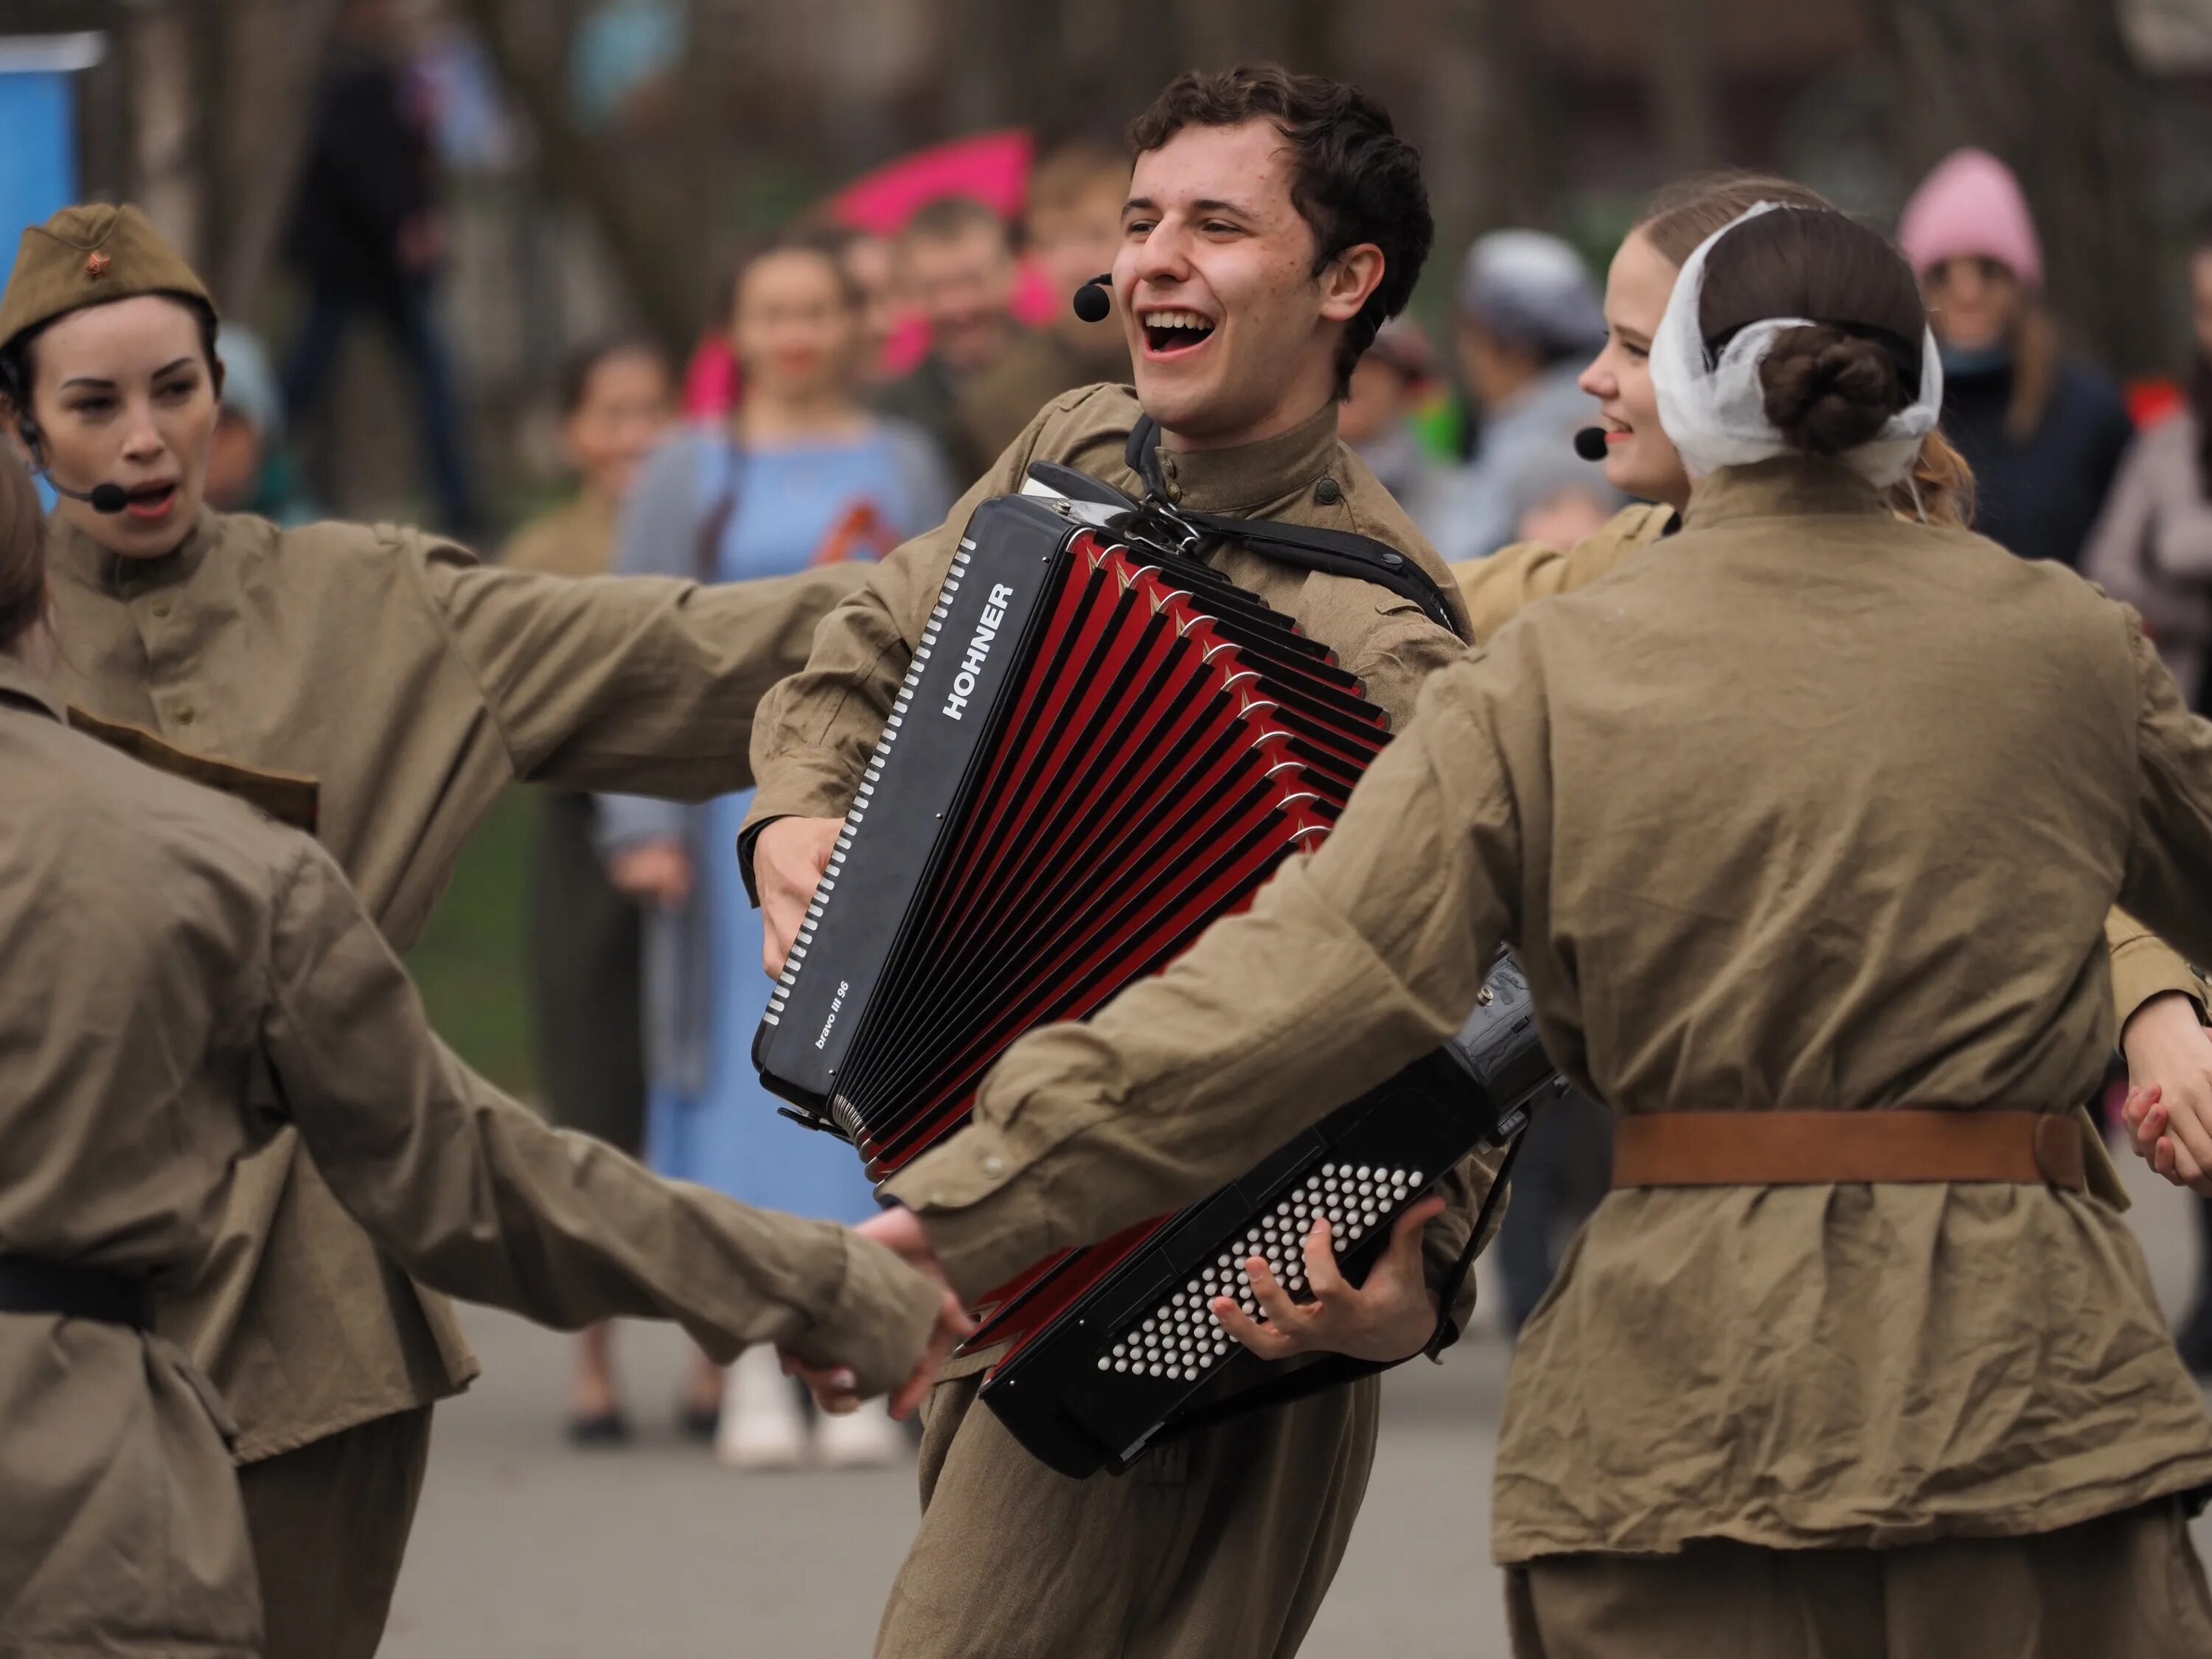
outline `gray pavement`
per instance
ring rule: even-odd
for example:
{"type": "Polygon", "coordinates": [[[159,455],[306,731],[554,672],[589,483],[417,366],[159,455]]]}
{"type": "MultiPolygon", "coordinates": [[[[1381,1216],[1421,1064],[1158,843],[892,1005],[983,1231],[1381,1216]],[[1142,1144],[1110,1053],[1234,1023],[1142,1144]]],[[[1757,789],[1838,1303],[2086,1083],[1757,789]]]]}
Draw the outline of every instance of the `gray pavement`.
{"type": "MultiPolygon", "coordinates": [[[[662,1328],[624,1329],[621,1358],[641,1436],[623,1451],[573,1452],[557,1437],[569,1363],[567,1340],[501,1316],[477,1313],[469,1321],[486,1373],[469,1395],[441,1409],[428,1481],[383,1659],[597,1659],[612,1654],[694,1659],[768,1655],[839,1659],[867,1655],[884,1594],[913,1528],[915,1507],[911,1471],[738,1475],[676,1438],[669,1425],[685,1357],[682,1340],[662,1328]]],[[[1394,1659],[1502,1659],[1506,1652],[1498,1575],[1486,1553],[1489,1480],[1509,1350],[1495,1332],[1477,1328],[1441,1367],[1416,1363],[1390,1374],[1377,1463],[1358,1534],[1305,1650],[1309,1656],[1389,1655],[1394,1659]]],[[[2130,1170],[2140,1200],[2135,1212],[2162,1300],[2173,1310],[2189,1293],[2195,1247],[2180,1198],[2130,1170]]],[[[2199,1547],[2212,1548],[2212,1527],[2198,1522],[2199,1547]]]]}

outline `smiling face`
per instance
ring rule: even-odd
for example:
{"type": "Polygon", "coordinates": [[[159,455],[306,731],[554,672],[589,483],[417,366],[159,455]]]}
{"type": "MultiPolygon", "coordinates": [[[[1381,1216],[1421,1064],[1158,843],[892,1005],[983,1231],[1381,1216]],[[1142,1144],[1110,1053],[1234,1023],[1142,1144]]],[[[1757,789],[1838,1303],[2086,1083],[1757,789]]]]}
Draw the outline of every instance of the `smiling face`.
{"type": "Polygon", "coordinates": [[[974,224],[950,236],[911,239],[899,250],[900,283],[908,301],[929,325],[931,346],[939,359],[957,373],[971,373],[988,364],[1010,336],[1013,326],[1011,308],[1018,272],[1002,228],[994,224],[974,224]]]}
{"type": "Polygon", "coordinates": [[[1316,276],[1316,237],[1291,200],[1292,158],[1289,143],[1272,122],[1256,119],[1226,127],[1189,125],[1136,160],[1114,271],[1114,287],[1131,351],[1139,398],[1176,447],[1189,450],[1249,443],[1288,430],[1328,405],[1334,392],[1334,354],[1341,333],[1382,277],[1382,255],[1372,243],[1349,248],[1316,276]]]}
{"type": "Polygon", "coordinates": [[[1607,447],[1603,471],[1607,481],[1628,495],[1680,507],[1687,501],[1691,484],[1678,453],[1660,426],[1648,355],[1680,272],[1641,233],[1631,231],[1617,252],[1608,271],[1604,307],[1607,342],[1577,383],[1598,401],[1607,447]]]}
{"type": "Polygon", "coordinates": [[[38,336],[32,348],[31,408],[40,432],[40,455],[60,483],[82,491],[110,482],[125,489],[129,502],[121,514],[99,514],[88,503],[62,497],[59,514],[106,550],[126,557],[158,557],[176,550],[198,516],[204,492],[210,447],[218,417],[217,388],[205,357],[198,319],[184,303],[159,295],[144,295],[65,314],[38,336]]]}

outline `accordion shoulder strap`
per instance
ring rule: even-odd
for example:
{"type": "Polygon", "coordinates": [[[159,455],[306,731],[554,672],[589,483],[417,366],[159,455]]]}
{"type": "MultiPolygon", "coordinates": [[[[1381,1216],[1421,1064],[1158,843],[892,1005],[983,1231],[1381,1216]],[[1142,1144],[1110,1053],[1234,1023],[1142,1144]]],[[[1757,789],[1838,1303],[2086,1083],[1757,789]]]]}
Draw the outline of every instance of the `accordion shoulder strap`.
{"type": "MultiPolygon", "coordinates": [[[[1333,1353],[1306,1365],[1169,1419],[1153,1441],[1154,1445],[1170,1443],[1255,1411],[1272,1409],[1392,1369],[1415,1356],[1395,1361],[1371,1361],[1333,1353]]],[[[1436,1360],[1461,1334],[1449,1313],[1486,1237],[1489,1225],[1525,1136],[1525,1128],[1510,1142],[1461,1254],[1440,1288],[1438,1323],[1431,1339],[1419,1352],[1436,1360]]]]}
{"type": "MultiPolygon", "coordinates": [[[[1466,636],[1441,586],[1416,562],[1378,539],[1351,532],[1176,508],[1169,509],[1177,517],[1203,532],[1245,543],[1284,563],[1370,581],[1416,603],[1432,621],[1458,636],[1466,636]]],[[[1132,429],[1125,452],[1125,463],[1140,477],[1152,503],[1167,501],[1158,453],[1159,428],[1151,415],[1142,415],[1132,429]]]]}

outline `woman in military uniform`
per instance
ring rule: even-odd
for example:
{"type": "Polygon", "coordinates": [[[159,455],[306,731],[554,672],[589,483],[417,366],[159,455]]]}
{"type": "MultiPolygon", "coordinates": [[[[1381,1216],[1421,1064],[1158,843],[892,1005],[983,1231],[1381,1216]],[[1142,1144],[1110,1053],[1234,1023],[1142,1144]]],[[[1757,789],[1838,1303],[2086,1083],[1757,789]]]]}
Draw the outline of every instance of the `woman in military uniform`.
{"type": "Polygon", "coordinates": [[[2212,949],[2212,725],[2190,716],[2133,615],[2079,580],[1955,529],[1898,520],[1883,499],[1936,420],[1942,378],[1909,269],[1875,234],[1829,211],[1778,208],[1719,232],[1684,267],[1653,343],[1660,411],[1697,484],[1669,551],[1528,612],[1423,688],[1419,715],[1364,778],[1335,835],[1176,963],[1088,1021],[1032,1034],[995,1068],[968,1132],[902,1170],[883,1230],[973,1291],[1042,1255],[1199,1195],[1234,1172],[1215,1150],[1318,1119],[1454,1030],[1498,943],[1516,945],[1553,1055],[1621,1115],[1614,1182],[1522,1336],[1501,1430],[1492,1523],[1521,1655],[2169,1656],[2212,1651],[2212,1601],[2184,1525],[2188,1496],[2212,1484],[2212,1422],[2167,1338],[2126,1222],[2088,1194],[2075,1105],[2097,1086],[2112,1038],[2103,921],[2116,900],[2196,954],[2212,949]]]}
{"type": "MultiPolygon", "coordinates": [[[[818,617],[862,577],[839,568],[707,591],[679,581],[566,578],[480,567],[463,548],[392,526],[316,525],[292,530],[206,509],[202,500],[221,369],[211,347],[214,307],[196,274],[133,207],[79,206],[26,231],[0,308],[0,390],[15,438],[64,495],[52,521],[52,586],[65,650],[52,689],[76,719],[151,734],[173,746],[292,778],[316,800],[317,832],[395,950],[412,944],[471,832],[510,781],[702,798],[747,787],[752,710],[767,687],[804,660],[818,617]]],[[[430,1403],[466,1387],[476,1364],[442,1298],[418,1291],[343,1212],[285,1127],[239,1169],[201,1278],[162,1297],[156,1316],[215,1381],[238,1418],[240,1481],[267,1603],[269,1652],[277,1659],[366,1659],[380,1635],[427,1459],[430,1403]]]]}
{"type": "MultiPolygon", "coordinates": [[[[1607,446],[1604,463],[1607,481],[1639,500],[1570,550],[1524,544],[1454,567],[1477,639],[1485,641],[1534,599],[1584,586],[1678,530],[1692,495],[1692,480],[1660,421],[1649,362],[1649,350],[1683,264],[1703,241],[1763,201],[1814,209],[1832,205],[1801,183],[1771,175],[1730,172],[1693,176],[1662,189],[1647,203],[1612,261],[1605,297],[1607,342],[1581,381],[1596,399],[1607,446]]],[[[2114,998],[2130,1077],[2146,1089],[2155,1085],[2172,1106],[2212,1102],[2212,1046],[2204,1030],[2205,986],[2179,955],[2125,913],[2115,912],[2107,923],[2114,998]]],[[[1913,467],[1887,490],[1888,506],[1902,518],[1963,529],[1972,519],[1974,482],[1968,465],[1937,429],[1926,434],[1913,467]]],[[[2127,1202],[2099,1146],[2089,1150],[2100,1190],[2124,1208],[2127,1202]]],[[[2165,1123],[2165,1108],[2156,1108],[2144,1149],[2149,1156],[2165,1123]]]]}
{"type": "MultiPolygon", "coordinates": [[[[751,1342],[798,1343],[910,1408],[964,1322],[945,1290],[842,1228],[753,1210],[704,1191],[665,1183],[597,1142],[549,1128],[459,1064],[433,1037],[410,981],[331,859],[312,840],[213,790],[179,780],[70,730],[45,685],[43,530],[31,483],[13,460],[0,460],[0,921],[11,992],[0,1012],[0,1133],[11,1150],[0,1195],[0,1645],[17,1653],[180,1653],[234,1659],[262,1652],[262,1612],[222,1404],[202,1373],[149,1327],[147,1300],[170,1277],[191,1273],[216,1237],[227,1188],[248,1146],[281,1121],[296,1127],[331,1190],[390,1256],[427,1283],[565,1328],[617,1316],[675,1319],[724,1361],[751,1342]]],[[[271,781],[233,771],[246,792],[271,781]]]]}

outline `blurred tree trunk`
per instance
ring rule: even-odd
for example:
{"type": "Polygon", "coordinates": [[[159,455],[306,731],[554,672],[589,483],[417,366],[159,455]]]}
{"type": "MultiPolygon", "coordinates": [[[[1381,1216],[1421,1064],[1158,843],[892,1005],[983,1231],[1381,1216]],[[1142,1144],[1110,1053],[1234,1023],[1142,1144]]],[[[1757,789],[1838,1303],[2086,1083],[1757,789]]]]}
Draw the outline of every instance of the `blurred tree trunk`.
{"type": "Polygon", "coordinates": [[[195,269],[211,279],[216,276],[222,252],[228,248],[232,204],[225,190],[224,143],[226,116],[232,106],[231,52],[235,7],[220,3],[202,8],[195,27],[185,33],[191,126],[187,142],[190,167],[194,176],[198,211],[187,253],[195,269]]]}
{"type": "MultiPolygon", "coordinates": [[[[695,339],[713,262],[702,254],[710,240],[702,202],[695,217],[664,210],[667,191],[646,191],[573,118],[568,102],[567,68],[572,33],[564,16],[551,41],[525,42],[521,33],[526,23],[545,21],[544,9],[526,0],[460,0],[459,6],[505,87],[527,115],[550,178],[578,202],[599,233],[632,304],[645,327],[681,361],[695,339]]],[[[681,188],[686,179],[664,179],[660,183],[681,188]]]]}
{"type": "Polygon", "coordinates": [[[1560,119],[1556,105],[1546,97],[1546,78],[1532,30],[1529,9],[1517,0],[1437,0],[1436,38],[1428,58],[1424,157],[1437,223],[1439,258],[1452,259],[1476,235],[1501,226],[1545,224],[1553,202],[1560,119]]]}
{"type": "Polygon", "coordinates": [[[2161,363],[2163,307],[2156,302],[2161,264],[2143,121],[2150,91],[2126,49],[2112,0],[1883,0],[1877,12],[1903,79],[1896,148],[1906,175],[1917,179],[1948,150],[1968,143],[1989,149],[2018,173],[2037,218],[2052,308],[2068,331],[2121,374],[2141,372],[2161,363]]]}
{"type": "Polygon", "coordinates": [[[234,0],[213,9],[232,16],[231,26],[222,32],[223,106],[206,117],[214,129],[216,201],[210,201],[202,232],[210,247],[208,269],[224,307],[235,315],[252,315],[275,258],[302,166],[323,58],[340,0],[234,0]]]}

